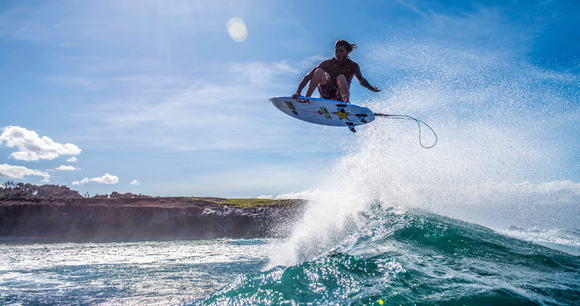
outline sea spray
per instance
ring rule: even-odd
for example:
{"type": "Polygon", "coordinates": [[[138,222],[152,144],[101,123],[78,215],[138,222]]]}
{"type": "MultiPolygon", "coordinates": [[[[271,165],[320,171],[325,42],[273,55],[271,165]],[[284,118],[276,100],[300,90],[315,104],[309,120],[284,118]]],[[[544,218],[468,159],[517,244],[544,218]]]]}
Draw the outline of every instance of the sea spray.
{"type": "Polygon", "coordinates": [[[443,46],[434,42],[392,41],[371,51],[367,61],[383,64],[374,66],[373,76],[383,77],[383,94],[358,102],[376,112],[411,115],[429,123],[439,134],[439,145],[429,150],[422,149],[417,142],[417,127],[413,121],[378,120],[359,129],[356,136],[347,133],[339,140],[344,151],[309,191],[309,203],[302,220],[296,223],[291,236],[277,253],[272,255],[269,267],[292,265],[313,259],[331,250],[346,237],[364,226],[366,213],[374,202],[386,207],[419,208],[498,229],[506,229],[510,227],[580,228],[580,185],[562,175],[571,164],[569,157],[575,152],[569,143],[578,127],[579,111],[572,105],[578,105],[578,76],[570,72],[546,71],[529,63],[520,55],[488,50],[477,50],[455,45],[443,46]]]}

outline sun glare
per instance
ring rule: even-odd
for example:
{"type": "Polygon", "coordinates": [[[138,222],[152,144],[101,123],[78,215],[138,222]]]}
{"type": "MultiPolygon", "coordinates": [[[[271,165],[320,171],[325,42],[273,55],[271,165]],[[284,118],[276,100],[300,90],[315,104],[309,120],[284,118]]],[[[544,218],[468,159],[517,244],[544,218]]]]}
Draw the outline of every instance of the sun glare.
{"type": "Polygon", "coordinates": [[[239,18],[235,17],[229,20],[227,24],[227,29],[229,34],[233,40],[237,42],[241,42],[245,40],[247,38],[247,34],[248,34],[246,26],[243,20],[239,18]]]}

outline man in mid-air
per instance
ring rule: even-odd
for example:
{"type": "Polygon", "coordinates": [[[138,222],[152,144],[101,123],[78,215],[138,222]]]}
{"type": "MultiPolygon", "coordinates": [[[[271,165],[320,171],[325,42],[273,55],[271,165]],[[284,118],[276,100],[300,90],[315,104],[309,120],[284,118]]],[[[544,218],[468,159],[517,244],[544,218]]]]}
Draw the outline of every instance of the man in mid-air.
{"type": "Polygon", "coordinates": [[[323,99],[332,100],[349,103],[350,84],[354,75],[362,86],[374,92],[381,92],[376,86],[371,86],[367,80],[362,76],[359,65],[350,59],[349,55],[352,50],[356,48],[356,44],[351,44],[344,40],[338,40],[335,44],[335,56],[331,59],[323,61],[310,71],[301,81],[296,92],[292,96],[293,100],[297,100],[306,84],[310,82],[309,86],[307,90],[306,97],[311,97],[315,89],[318,88],[320,94],[323,99]]]}

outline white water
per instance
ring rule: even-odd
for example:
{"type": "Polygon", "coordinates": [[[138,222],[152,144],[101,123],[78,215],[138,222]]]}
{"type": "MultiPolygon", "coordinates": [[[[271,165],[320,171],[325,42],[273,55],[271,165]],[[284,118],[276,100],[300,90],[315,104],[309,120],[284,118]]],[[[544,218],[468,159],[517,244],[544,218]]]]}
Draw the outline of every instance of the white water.
{"type": "Polygon", "coordinates": [[[16,244],[2,244],[7,242],[22,243],[23,241],[0,240],[0,305],[34,305],[43,304],[66,305],[98,304],[111,305],[174,305],[199,299],[249,273],[258,272],[279,243],[277,239],[257,239],[247,240],[214,239],[210,240],[153,242],[101,243],[16,244]]]}
{"type": "MultiPolygon", "coordinates": [[[[439,142],[433,149],[425,150],[418,143],[416,122],[378,119],[373,123],[360,128],[356,138],[346,133],[342,140],[343,154],[310,190],[291,196],[303,196],[311,201],[302,219],[295,224],[292,235],[281,249],[270,258],[270,266],[289,265],[316,257],[334,247],[365,220],[363,212],[376,203],[401,209],[415,207],[504,231],[511,226],[548,229],[580,228],[580,184],[575,181],[574,171],[568,171],[578,150],[571,142],[579,133],[578,76],[567,72],[546,71],[528,63],[520,56],[417,43],[390,42],[387,47],[376,47],[368,60],[385,69],[369,73],[384,78],[383,93],[378,98],[362,92],[367,102],[362,104],[376,112],[412,115],[430,124],[438,132],[439,142]]],[[[423,140],[426,145],[432,144],[435,138],[423,129],[423,140]]]]}

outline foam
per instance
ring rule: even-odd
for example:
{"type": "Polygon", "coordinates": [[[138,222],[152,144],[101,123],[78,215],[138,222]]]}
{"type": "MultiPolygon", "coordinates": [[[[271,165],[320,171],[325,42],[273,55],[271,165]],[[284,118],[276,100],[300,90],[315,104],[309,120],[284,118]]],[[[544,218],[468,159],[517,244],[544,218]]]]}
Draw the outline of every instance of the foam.
{"type": "Polygon", "coordinates": [[[578,87],[574,82],[577,76],[567,72],[546,71],[527,62],[519,56],[440,46],[432,43],[391,42],[385,47],[378,46],[371,52],[370,61],[384,64],[384,71],[373,71],[383,78],[383,95],[368,100],[363,104],[376,112],[412,115],[430,124],[439,136],[439,143],[433,149],[425,150],[417,144],[417,127],[413,121],[379,120],[360,129],[355,141],[347,134],[342,141],[343,153],[319,181],[312,182],[312,189],[294,194],[307,194],[310,201],[303,218],[294,227],[293,233],[279,252],[271,257],[271,265],[290,265],[313,258],[331,249],[366,221],[360,216],[372,203],[401,208],[422,208],[436,213],[498,229],[514,226],[553,228],[580,228],[580,186],[567,169],[573,163],[569,160],[576,150],[569,142],[578,132],[579,111],[570,105],[577,105],[578,87]]]}

